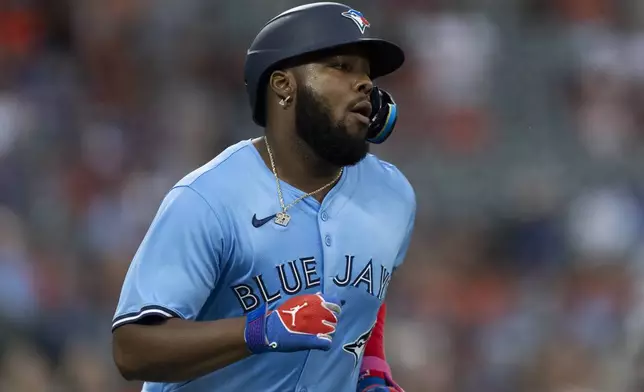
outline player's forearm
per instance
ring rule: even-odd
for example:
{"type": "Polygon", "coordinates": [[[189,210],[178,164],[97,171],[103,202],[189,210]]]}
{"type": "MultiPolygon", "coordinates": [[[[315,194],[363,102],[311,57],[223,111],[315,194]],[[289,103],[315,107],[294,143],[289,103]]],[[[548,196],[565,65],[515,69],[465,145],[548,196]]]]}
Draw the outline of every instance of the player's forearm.
{"type": "Polygon", "coordinates": [[[126,325],[119,328],[114,332],[113,343],[113,353],[116,364],[122,375],[129,380],[135,380],[161,382],[182,382],[199,377],[238,361],[251,355],[244,340],[245,318],[236,318],[209,322],[195,322],[176,319],[171,319],[159,325],[126,325]]]}

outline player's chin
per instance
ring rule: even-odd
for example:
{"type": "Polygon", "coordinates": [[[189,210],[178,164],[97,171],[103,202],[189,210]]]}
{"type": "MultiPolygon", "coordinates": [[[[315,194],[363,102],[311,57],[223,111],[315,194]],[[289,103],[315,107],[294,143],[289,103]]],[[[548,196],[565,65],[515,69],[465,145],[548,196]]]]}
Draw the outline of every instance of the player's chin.
{"type": "Polygon", "coordinates": [[[365,122],[366,117],[358,115],[353,113],[348,116],[345,126],[350,137],[357,139],[365,140],[366,138],[369,126],[369,122],[365,122]]]}

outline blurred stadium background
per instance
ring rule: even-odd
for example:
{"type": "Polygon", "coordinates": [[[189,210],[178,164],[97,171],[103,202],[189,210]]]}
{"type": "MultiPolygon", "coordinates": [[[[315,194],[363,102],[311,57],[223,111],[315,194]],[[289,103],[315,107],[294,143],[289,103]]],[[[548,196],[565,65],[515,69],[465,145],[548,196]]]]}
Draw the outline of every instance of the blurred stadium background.
{"type": "MultiPolygon", "coordinates": [[[[414,241],[406,263],[390,287],[387,350],[399,382],[411,392],[632,392],[644,390],[644,356],[639,352],[644,320],[644,2],[635,0],[352,0],[376,29],[405,46],[409,60],[400,72],[379,82],[394,94],[403,113],[396,134],[375,152],[399,166],[415,185],[420,209],[414,241]]],[[[0,5],[0,392],[138,392],[139,384],[122,382],[111,361],[110,322],[124,273],[165,192],[187,172],[209,160],[230,143],[262,133],[250,120],[242,73],[245,50],[262,24],[275,14],[304,1],[122,0],[1,0],[0,5]]]]}

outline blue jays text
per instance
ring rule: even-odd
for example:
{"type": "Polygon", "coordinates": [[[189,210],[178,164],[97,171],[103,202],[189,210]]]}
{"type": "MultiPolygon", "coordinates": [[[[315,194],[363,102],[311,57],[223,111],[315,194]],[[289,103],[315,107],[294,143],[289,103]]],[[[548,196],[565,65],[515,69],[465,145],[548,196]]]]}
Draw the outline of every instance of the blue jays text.
{"type": "MultiPolygon", "coordinates": [[[[317,262],[314,257],[304,257],[299,259],[280,264],[273,271],[279,281],[279,287],[272,287],[278,284],[271,285],[265,282],[264,274],[259,274],[252,277],[252,282],[241,283],[231,287],[237,297],[244,312],[252,311],[261,305],[262,301],[271,304],[278,301],[287,295],[289,296],[296,295],[303,290],[308,290],[315,287],[320,286],[321,281],[316,268],[317,262]]],[[[331,281],[338,287],[352,286],[357,288],[362,287],[371,295],[375,295],[378,299],[382,300],[391,279],[391,272],[384,266],[374,267],[374,262],[371,258],[357,274],[354,270],[354,262],[355,256],[345,255],[345,270],[343,274],[337,274],[331,281]],[[374,276],[374,268],[379,269],[379,277],[374,276]]],[[[269,278],[271,283],[277,280],[269,278]]]]}

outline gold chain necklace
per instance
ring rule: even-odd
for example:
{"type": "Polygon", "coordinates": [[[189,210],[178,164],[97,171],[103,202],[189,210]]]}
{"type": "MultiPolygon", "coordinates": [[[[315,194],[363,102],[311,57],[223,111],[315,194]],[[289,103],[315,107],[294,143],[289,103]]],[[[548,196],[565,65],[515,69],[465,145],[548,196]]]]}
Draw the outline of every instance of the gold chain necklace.
{"type": "Polygon", "coordinates": [[[339,180],[343,173],[343,168],[341,168],[338,174],[331,182],[312,192],[302,195],[286,206],[285,204],[279,178],[276,168],[272,151],[266,137],[264,138],[274,176],[276,181],[278,197],[282,211],[276,214],[274,221],[277,224],[281,226],[287,226],[291,218],[287,211],[289,209],[299,202],[308,197],[315,195],[331,186],[339,180]]]}

